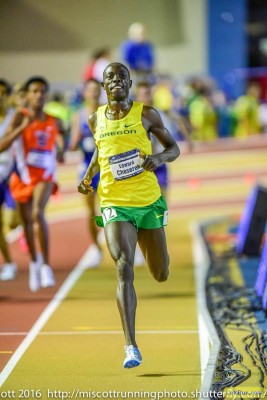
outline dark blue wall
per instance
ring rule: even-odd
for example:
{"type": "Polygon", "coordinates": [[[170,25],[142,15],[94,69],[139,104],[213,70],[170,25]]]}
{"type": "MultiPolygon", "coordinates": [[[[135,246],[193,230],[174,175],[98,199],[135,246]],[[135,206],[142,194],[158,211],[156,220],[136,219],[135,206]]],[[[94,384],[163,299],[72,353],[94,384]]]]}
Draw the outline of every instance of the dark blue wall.
{"type": "Polygon", "coordinates": [[[226,92],[229,97],[235,98],[244,92],[245,82],[243,78],[241,69],[247,67],[248,58],[247,53],[246,25],[247,17],[247,0],[208,0],[208,72],[217,82],[219,87],[226,92]]]}

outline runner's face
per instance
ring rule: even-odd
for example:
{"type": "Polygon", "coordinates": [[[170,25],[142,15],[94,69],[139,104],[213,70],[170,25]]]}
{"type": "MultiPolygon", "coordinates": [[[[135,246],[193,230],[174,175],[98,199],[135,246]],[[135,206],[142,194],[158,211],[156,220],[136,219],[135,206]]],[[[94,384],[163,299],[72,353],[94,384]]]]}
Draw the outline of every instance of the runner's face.
{"type": "Polygon", "coordinates": [[[143,86],[139,86],[141,87],[138,87],[136,95],[136,101],[141,102],[148,106],[151,106],[153,101],[152,100],[152,93],[150,88],[143,86]]]}
{"type": "Polygon", "coordinates": [[[124,66],[117,64],[107,67],[104,73],[102,86],[106,92],[108,99],[118,101],[123,100],[127,98],[129,94],[129,90],[132,84],[129,74],[127,70],[124,66]]]}
{"type": "Polygon", "coordinates": [[[31,83],[28,89],[26,98],[29,105],[30,106],[35,109],[41,109],[44,105],[46,100],[47,92],[46,86],[43,83],[39,82],[35,82],[31,83]]]}
{"type": "Polygon", "coordinates": [[[89,81],[85,86],[84,91],[84,96],[85,100],[89,102],[91,101],[96,102],[99,100],[100,94],[100,85],[93,81],[89,81]]]}

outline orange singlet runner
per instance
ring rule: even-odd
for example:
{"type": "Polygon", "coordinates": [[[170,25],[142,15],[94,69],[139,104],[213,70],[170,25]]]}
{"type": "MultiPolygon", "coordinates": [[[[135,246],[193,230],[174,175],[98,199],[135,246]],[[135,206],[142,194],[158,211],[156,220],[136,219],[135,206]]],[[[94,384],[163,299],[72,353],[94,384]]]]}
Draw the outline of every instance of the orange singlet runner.
{"type": "MultiPolygon", "coordinates": [[[[10,180],[10,188],[12,195],[17,202],[27,202],[32,196],[35,187],[39,182],[46,181],[55,181],[56,155],[56,137],[58,133],[58,129],[54,117],[47,115],[45,120],[36,120],[30,123],[24,130],[19,138],[14,142],[14,146],[16,165],[16,171],[12,173],[10,180]]],[[[26,114],[27,110],[22,111],[26,114]]]]}

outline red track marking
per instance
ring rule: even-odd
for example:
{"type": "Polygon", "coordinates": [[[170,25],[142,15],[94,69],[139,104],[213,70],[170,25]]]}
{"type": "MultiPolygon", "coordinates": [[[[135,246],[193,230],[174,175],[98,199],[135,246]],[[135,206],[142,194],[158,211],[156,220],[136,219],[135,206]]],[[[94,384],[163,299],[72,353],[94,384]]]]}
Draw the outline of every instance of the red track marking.
{"type": "MultiPolygon", "coordinates": [[[[51,264],[54,268],[57,282],[55,288],[43,289],[35,293],[30,292],[28,285],[28,265],[29,259],[28,255],[21,252],[17,242],[11,245],[11,250],[15,260],[19,266],[19,272],[16,280],[7,282],[0,282],[0,299],[1,303],[0,316],[0,333],[5,332],[28,332],[57,291],[69,273],[77,263],[88,247],[90,238],[87,231],[86,220],[81,219],[56,223],[50,225],[51,264]]],[[[0,336],[0,369],[1,371],[12,355],[12,353],[1,353],[1,351],[10,351],[14,352],[24,338],[24,336],[7,335],[9,336],[0,336]]]]}
{"type": "Polygon", "coordinates": [[[231,241],[231,242],[236,240],[236,234],[207,234],[206,237],[207,241],[211,243],[216,243],[227,242],[231,241]]]}

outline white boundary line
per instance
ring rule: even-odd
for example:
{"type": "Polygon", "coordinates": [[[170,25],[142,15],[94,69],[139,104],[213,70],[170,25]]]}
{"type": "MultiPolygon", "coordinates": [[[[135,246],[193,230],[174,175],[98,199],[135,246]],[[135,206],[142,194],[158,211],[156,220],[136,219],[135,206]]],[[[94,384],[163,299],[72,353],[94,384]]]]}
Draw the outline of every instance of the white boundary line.
{"type": "MultiPolygon", "coordinates": [[[[193,237],[193,247],[196,287],[198,311],[199,338],[200,350],[201,374],[202,382],[201,393],[208,393],[211,387],[221,344],[209,312],[207,308],[205,288],[206,278],[207,273],[210,263],[208,252],[201,233],[200,224],[195,223],[191,225],[191,233],[193,237]]],[[[199,400],[204,400],[201,396],[199,400]]]]}
{"type": "MultiPolygon", "coordinates": [[[[45,331],[37,333],[40,336],[58,336],[71,335],[75,336],[84,335],[111,335],[109,334],[119,335],[123,334],[123,330],[87,330],[85,331],[45,331]]],[[[137,330],[136,333],[139,334],[176,334],[174,335],[181,334],[197,334],[200,332],[197,330],[137,330]]],[[[27,336],[29,332],[0,332],[0,336],[27,336]]]]}
{"type": "Polygon", "coordinates": [[[53,298],[32,327],[25,338],[16,350],[2,371],[0,375],[0,387],[1,387],[15,367],[23,355],[39,333],[54,312],[64,299],[85,270],[87,263],[87,258],[90,247],[87,250],[76,266],[71,272],[66,279],[53,298]]]}

